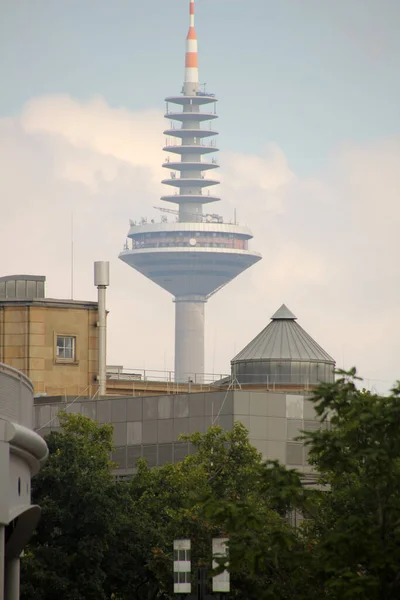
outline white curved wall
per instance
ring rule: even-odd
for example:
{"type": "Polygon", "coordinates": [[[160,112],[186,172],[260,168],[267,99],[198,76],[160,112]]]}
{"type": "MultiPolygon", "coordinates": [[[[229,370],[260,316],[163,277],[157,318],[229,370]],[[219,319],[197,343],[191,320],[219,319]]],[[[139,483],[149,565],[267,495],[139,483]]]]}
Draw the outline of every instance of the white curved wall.
{"type": "Polygon", "coordinates": [[[25,460],[20,457],[10,453],[9,482],[9,487],[8,491],[9,503],[10,506],[27,505],[31,503],[31,473],[29,465],[25,460]]]}
{"type": "Polygon", "coordinates": [[[33,387],[29,379],[19,371],[5,365],[0,364],[0,417],[12,422],[17,423],[29,428],[33,428],[33,387]]]}
{"type": "Polygon", "coordinates": [[[19,558],[35,528],[40,514],[39,508],[31,505],[31,477],[39,470],[41,462],[47,457],[47,446],[43,439],[33,431],[33,386],[29,379],[18,371],[0,363],[0,600],[19,600],[19,558]]]}

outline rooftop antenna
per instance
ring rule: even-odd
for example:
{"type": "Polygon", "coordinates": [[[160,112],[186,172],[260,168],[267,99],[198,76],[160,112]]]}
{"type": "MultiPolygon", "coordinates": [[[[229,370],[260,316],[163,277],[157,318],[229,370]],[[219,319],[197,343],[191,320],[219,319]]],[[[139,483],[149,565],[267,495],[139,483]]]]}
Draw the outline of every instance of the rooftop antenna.
{"type": "Polygon", "coordinates": [[[99,372],[98,379],[99,383],[98,394],[101,397],[106,395],[106,334],[107,336],[106,325],[107,314],[106,307],[106,289],[109,285],[110,281],[109,270],[109,262],[103,261],[96,261],[94,264],[94,284],[98,289],[98,320],[97,325],[99,330],[98,337],[98,360],[99,364],[98,368],[99,372]]]}
{"type": "Polygon", "coordinates": [[[71,299],[73,299],[74,293],[74,214],[72,210],[71,215],[71,255],[70,259],[71,265],[71,274],[70,287],[71,299]]]}
{"type": "Polygon", "coordinates": [[[194,0],[190,0],[189,7],[189,29],[186,40],[185,70],[184,83],[184,89],[185,93],[191,95],[197,91],[199,85],[198,62],[198,49],[197,38],[194,26],[195,24],[195,5],[194,0]]]}

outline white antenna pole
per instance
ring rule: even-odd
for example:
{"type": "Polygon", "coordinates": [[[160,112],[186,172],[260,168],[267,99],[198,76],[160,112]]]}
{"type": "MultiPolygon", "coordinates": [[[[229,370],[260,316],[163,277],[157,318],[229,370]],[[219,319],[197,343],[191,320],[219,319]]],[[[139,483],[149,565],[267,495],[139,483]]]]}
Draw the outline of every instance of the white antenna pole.
{"type": "Polygon", "coordinates": [[[71,283],[70,281],[71,289],[71,299],[73,299],[74,293],[74,215],[72,211],[71,216],[71,283]]]}
{"type": "Polygon", "coordinates": [[[214,329],[214,336],[213,359],[213,379],[215,375],[215,365],[216,347],[216,333],[214,329]]]}
{"type": "Polygon", "coordinates": [[[98,261],[94,263],[94,283],[98,290],[98,327],[99,331],[98,340],[98,354],[99,366],[98,368],[99,374],[98,378],[99,382],[99,397],[106,395],[106,289],[109,284],[109,262],[98,261]]]}

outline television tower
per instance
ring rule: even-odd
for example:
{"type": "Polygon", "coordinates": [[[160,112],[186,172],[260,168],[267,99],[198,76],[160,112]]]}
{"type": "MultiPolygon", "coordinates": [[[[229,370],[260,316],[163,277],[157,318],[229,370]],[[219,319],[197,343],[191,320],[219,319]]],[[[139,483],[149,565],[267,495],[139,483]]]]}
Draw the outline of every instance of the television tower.
{"type": "Polygon", "coordinates": [[[203,206],[221,200],[206,189],[219,183],[216,179],[210,177],[209,172],[219,167],[216,160],[209,155],[218,151],[215,141],[218,132],[210,125],[217,117],[215,95],[201,90],[199,83],[197,41],[194,25],[195,11],[195,0],[190,0],[190,21],[186,44],[184,83],[181,95],[166,98],[166,117],[170,122],[170,127],[163,133],[167,136],[164,151],[169,154],[162,167],[170,170],[170,177],[161,182],[173,188],[176,192],[160,197],[163,201],[178,205],[178,210],[159,208],[165,213],[161,218],[161,223],[148,222],[143,218],[138,225],[131,221],[127,244],[119,258],[173,295],[175,304],[175,381],[182,382],[190,380],[202,383],[204,371],[204,320],[205,304],[209,297],[261,258],[260,254],[248,250],[248,242],[253,236],[249,229],[234,222],[227,223],[217,214],[203,214],[203,206]],[[168,222],[167,214],[174,214],[173,222],[168,222]]]}

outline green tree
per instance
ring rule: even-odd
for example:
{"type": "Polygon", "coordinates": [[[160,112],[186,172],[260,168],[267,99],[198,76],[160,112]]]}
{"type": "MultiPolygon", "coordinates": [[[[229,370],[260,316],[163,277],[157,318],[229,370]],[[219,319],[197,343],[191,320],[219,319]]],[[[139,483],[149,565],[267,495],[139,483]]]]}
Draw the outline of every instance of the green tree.
{"type": "Polygon", "coordinates": [[[258,475],[257,490],[269,500],[263,507],[256,498],[247,497],[238,501],[209,499],[209,509],[217,520],[230,534],[230,567],[233,577],[243,568],[242,578],[248,582],[248,598],[271,598],[299,600],[322,598],[333,600],[391,600],[400,597],[400,388],[398,384],[386,398],[361,389],[354,369],[349,372],[339,372],[336,382],[321,385],[314,393],[313,401],[321,422],[320,431],[305,432],[303,439],[309,448],[310,460],[319,476],[314,490],[301,486],[300,475],[275,463],[265,463],[258,475]],[[295,530],[278,517],[298,509],[306,519],[302,527],[295,530]]]}
{"type": "Polygon", "coordinates": [[[303,536],[302,531],[291,526],[288,519],[289,513],[295,510],[304,510],[308,503],[308,492],[303,488],[299,474],[288,470],[276,461],[268,461],[251,475],[249,483],[256,491],[250,495],[239,499],[219,501],[210,496],[207,505],[207,511],[219,525],[223,527],[229,537],[229,570],[231,574],[232,590],[231,597],[243,600],[261,600],[268,599],[291,600],[310,600],[323,597],[321,586],[313,571],[313,555],[309,550],[308,540],[303,536]]]}
{"type": "Polygon", "coordinates": [[[353,599],[392,600],[400,595],[400,498],[400,386],[396,387],[387,398],[358,389],[356,372],[342,373],[334,383],[320,385],[313,398],[322,426],[320,430],[303,434],[310,458],[319,476],[319,485],[314,489],[303,487],[300,474],[272,461],[263,463],[260,454],[250,445],[245,427],[237,423],[230,433],[214,426],[206,433],[182,437],[191,443],[192,454],[179,463],[152,469],[139,460],[137,472],[129,483],[114,481],[109,458],[111,448],[112,428],[75,415],[60,415],[62,431],[47,436],[51,457],[34,482],[33,499],[42,506],[43,516],[22,563],[23,573],[22,597],[31,600],[130,600],[170,600],[172,596],[172,543],[175,538],[188,536],[193,542],[193,566],[211,564],[211,538],[226,535],[230,538],[229,566],[232,583],[231,600],[262,600],[270,598],[281,600],[353,599]],[[307,519],[301,528],[291,528],[287,516],[296,509],[307,519]]]}
{"type": "Polygon", "coordinates": [[[69,600],[105,599],[104,584],[106,577],[104,559],[114,532],[114,518],[117,502],[117,494],[110,470],[109,454],[112,447],[112,428],[109,424],[99,426],[83,416],[60,414],[61,432],[52,432],[46,439],[50,452],[49,460],[33,482],[33,501],[41,505],[42,517],[24,558],[22,562],[22,597],[31,600],[46,600],[54,598],[69,600]]]}
{"type": "Polygon", "coordinates": [[[211,564],[211,538],[225,532],[205,510],[206,500],[211,497],[221,500],[257,497],[257,491],[253,484],[253,475],[261,465],[261,456],[249,443],[246,430],[238,423],[230,433],[218,427],[212,428],[205,434],[196,434],[186,437],[197,451],[179,463],[166,465],[157,469],[150,469],[144,461],[139,461],[137,472],[129,484],[114,480],[109,458],[112,447],[112,426],[95,423],[83,416],[61,413],[60,419],[61,430],[47,437],[50,453],[49,460],[34,481],[33,500],[42,506],[42,518],[22,563],[22,598],[33,600],[129,599],[143,600],[168,599],[172,597],[172,539],[184,536],[193,539],[193,564],[211,564]]]}
{"type": "Polygon", "coordinates": [[[323,422],[330,420],[330,427],[306,434],[306,440],[310,448],[310,459],[321,476],[322,490],[314,492],[315,518],[310,522],[309,533],[314,538],[320,576],[332,598],[351,599],[365,598],[390,600],[400,597],[400,391],[398,384],[386,398],[357,388],[356,372],[353,368],[350,372],[339,372],[340,377],[335,383],[321,385],[314,395],[314,403],[317,412],[323,422]]]}
{"type": "Polygon", "coordinates": [[[157,469],[149,469],[144,461],[139,461],[138,470],[131,482],[130,486],[136,514],[141,514],[141,523],[146,523],[146,529],[157,543],[156,549],[148,559],[148,564],[154,575],[155,586],[168,597],[172,597],[172,545],[174,539],[184,537],[190,538],[192,543],[192,562],[194,567],[205,565],[211,566],[211,539],[227,532],[205,509],[208,499],[212,497],[220,501],[227,499],[231,500],[256,495],[251,476],[261,466],[261,456],[249,442],[246,429],[238,422],[231,431],[224,431],[219,427],[211,427],[205,435],[197,433],[187,436],[180,436],[182,440],[190,441],[195,452],[177,464],[167,464],[157,469]]]}
{"type": "Polygon", "coordinates": [[[304,493],[299,476],[274,462],[264,468],[261,456],[249,442],[247,431],[240,423],[236,423],[231,431],[224,431],[218,427],[211,427],[206,434],[192,434],[181,438],[190,442],[195,451],[179,463],[166,465],[158,469],[150,469],[140,461],[138,471],[130,484],[135,510],[158,543],[157,550],[149,559],[149,566],[154,574],[156,585],[170,599],[172,588],[172,542],[174,538],[186,537],[192,540],[192,563],[194,568],[204,565],[211,567],[212,537],[230,537],[230,564],[232,587],[230,598],[240,600],[258,600],[262,598],[293,598],[299,584],[304,593],[300,598],[310,598],[311,579],[304,567],[304,562],[309,562],[309,555],[305,556],[305,543],[298,532],[289,526],[286,517],[289,510],[304,503],[304,493]]]}

